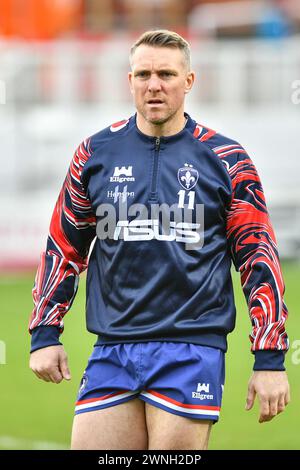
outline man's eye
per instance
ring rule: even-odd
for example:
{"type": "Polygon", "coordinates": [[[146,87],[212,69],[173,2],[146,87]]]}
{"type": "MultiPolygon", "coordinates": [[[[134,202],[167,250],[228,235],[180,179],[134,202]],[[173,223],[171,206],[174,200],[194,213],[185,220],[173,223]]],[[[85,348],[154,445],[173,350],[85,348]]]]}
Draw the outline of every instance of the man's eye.
{"type": "Polygon", "coordinates": [[[161,75],[163,76],[167,76],[168,77],[174,75],[170,72],[162,72],[161,75]]]}

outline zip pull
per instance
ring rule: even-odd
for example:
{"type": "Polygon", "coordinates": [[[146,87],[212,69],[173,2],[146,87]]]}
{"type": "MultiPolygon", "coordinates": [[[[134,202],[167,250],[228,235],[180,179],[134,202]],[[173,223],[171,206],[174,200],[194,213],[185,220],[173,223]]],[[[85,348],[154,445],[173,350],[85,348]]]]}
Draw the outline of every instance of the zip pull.
{"type": "Polygon", "coordinates": [[[156,137],[155,144],[156,151],[158,151],[160,146],[160,137],[156,137]]]}

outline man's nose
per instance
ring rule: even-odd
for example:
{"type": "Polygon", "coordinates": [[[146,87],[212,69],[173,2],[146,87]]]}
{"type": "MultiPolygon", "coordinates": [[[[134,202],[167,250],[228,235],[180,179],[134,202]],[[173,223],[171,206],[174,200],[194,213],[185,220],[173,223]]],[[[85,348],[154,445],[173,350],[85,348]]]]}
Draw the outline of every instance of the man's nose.
{"type": "Polygon", "coordinates": [[[148,84],[148,91],[151,92],[159,91],[161,88],[161,83],[160,78],[153,74],[149,79],[148,84]]]}

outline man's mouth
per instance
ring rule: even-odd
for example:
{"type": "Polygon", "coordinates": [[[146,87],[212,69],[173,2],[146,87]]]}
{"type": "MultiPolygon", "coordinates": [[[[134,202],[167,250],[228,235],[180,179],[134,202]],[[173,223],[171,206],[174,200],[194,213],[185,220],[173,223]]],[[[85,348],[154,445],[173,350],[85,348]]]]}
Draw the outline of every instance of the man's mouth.
{"type": "Polygon", "coordinates": [[[147,102],[147,103],[151,105],[156,105],[163,104],[163,101],[158,99],[152,99],[147,102]]]}

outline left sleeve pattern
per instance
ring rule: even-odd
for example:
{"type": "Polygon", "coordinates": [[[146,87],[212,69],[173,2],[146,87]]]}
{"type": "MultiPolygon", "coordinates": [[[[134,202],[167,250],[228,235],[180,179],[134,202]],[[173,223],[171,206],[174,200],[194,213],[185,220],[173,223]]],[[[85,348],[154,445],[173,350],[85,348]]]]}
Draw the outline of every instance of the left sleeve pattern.
{"type": "Polygon", "coordinates": [[[280,265],[275,235],[270,220],[260,179],[253,163],[244,149],[237,144],[214,148],[214,152],[219,156],[229,172],[232,184],[232,198],[230,206],[227,211],[227,237],[233,261],[237,270],[240,272],[243,291],[247,301],[252,325],[252,332],[250,336],[253,352],[264,350],[283,351],[288,349],[288,338],[284,328],[288,312],[283,297],[285,288],[280,265]]]}

